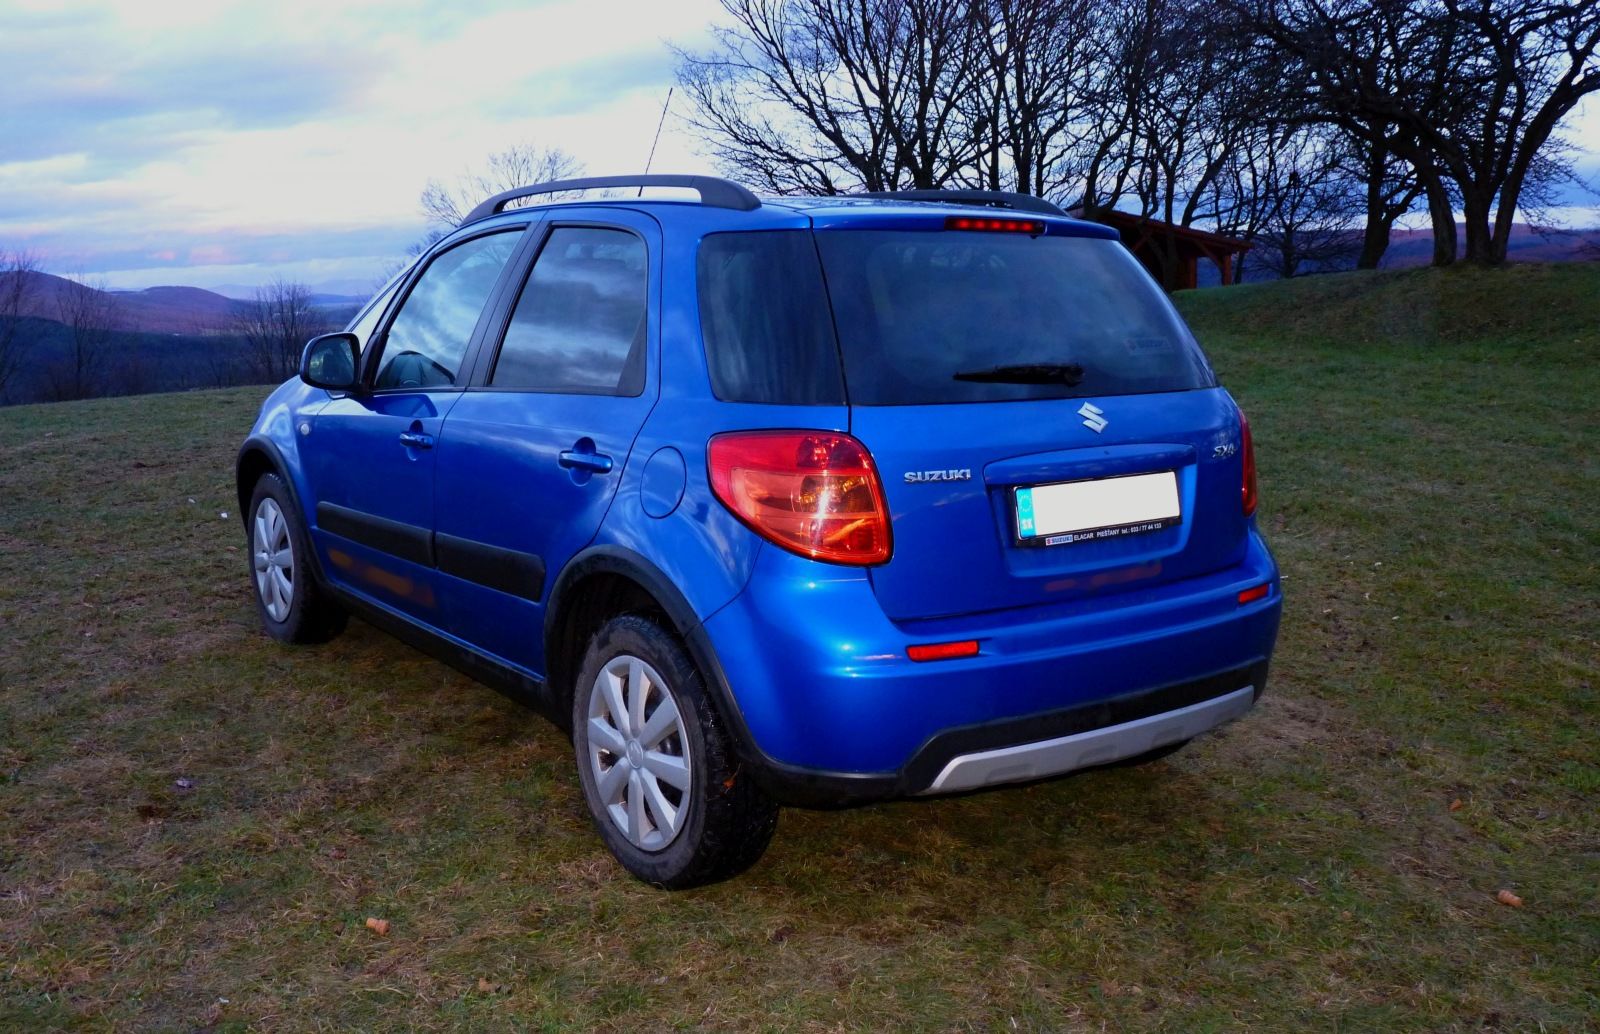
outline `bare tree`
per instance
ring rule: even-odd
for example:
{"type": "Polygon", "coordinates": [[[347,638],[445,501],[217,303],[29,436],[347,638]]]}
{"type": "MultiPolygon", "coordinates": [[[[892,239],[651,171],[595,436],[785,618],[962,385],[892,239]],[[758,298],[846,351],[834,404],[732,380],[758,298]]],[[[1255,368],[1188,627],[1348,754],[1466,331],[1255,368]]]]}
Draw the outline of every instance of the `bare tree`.
{"type": "Polygon", "coordinates": [[[985,27],[971,4],[955,0],[721,0],[734,24],[714,29],[714,46],[704,54],[680,53],[679,81],[696,108],[690,120],[722,165],[776,192],[830,194],[860,190],[939,187],[974,167],[982,154],[994,148],[988,111],[972,103],[990,60],[978,37],[985,27]]]}
{"type": "Polygon", "coordinates": [[[430,179],[423,190],[420,201],[422,209],[429,219],[435,236],[423,245],[424,250],[442,233],[454,228],[474,206],[495,194],[518,187],[571,178],[582,174],[583,166],[578,160],[558,148],[544,148],[531,143],[521,143],[490,155],[482,168],[465,172],[451,183],[430,179]]]}
{"type": "Polygon", "coordinates": [[[256,290],[252,300],[241,303],[232,329],[244,343],[248,359],[257,377],[266,382],[282,381],[294,375],[298,369],[301,354],[308,339],[330,330],[328,319],[313,305],[309,286],[280,279],[256,290]]]}
{"type": "Polygon", "coordinates": [[[1384,131],[1371,138],[1346,132],[1344,137],[1341,162],[1343,175],[1362,185],[1364,205],[1364,223],[1361,248],[1356,263],[1357,269],[1376,269],[1389,247],[1394,223],[1413,210],[1422,191],[1422,185],[1412,165],[1390,151],[1384,140],[1390,135],[1384,131]]]}
{"type": "Polygon", "coordinates": [[[976,35],[987,64],[972,96],[981,113],[968,117],[968,125],[986,127],[991,137],[971,177],[961,177],[987,189],[1010,189],[1076,204],[1083,200],[1084,182],[1103,133],[1104,63],[1097,33],[1104,28],[1099,5],[1091,0],[991,0],[973,5],[983,31],[976,35]]]}
{"type": "Polygon", "coordinates": [[[116,297],[105,289],[104,282],[69,278],[58,290],[55,299],[56,313],[67,334],[65,353],[45,367],[46,392],[55,401],[83,399],[102,393],[106,390],[105,378],[110,358],[110,346],[120,322],[119,306],[116,297]]]}
{"type": "Polygon", "coordinates": [[[1551,147],[1561,120],[1586,96],[1600,90],[1600,4],[1593,0],[1227,0],[1259,36],[1304,71],[1316,115],[1355,134],[1408,163],[1416,173],[1434,224],[1436,265],[1455,259],[1455,200],[1465,213],[1466,259],[1482,263],[1502,262],[1524,191],[1536,176],[1551,174],[1551,147]]]}
{"type": "Polygon", "coordinates": [[[1346,267],[1362,247],[1363,237],[1355,229],[1364,207],[1363,186],[1350,172],[1350,161],[1340,145],[1346,143],[1333,133],[1291,129],[1268,134],[1260,146],[1250,148],[1232,176],[1240,183],[1234,189],[1253,209],[1248,237],[1253,247],[1241,260],[1241,273],[1256,271],[1281,278],[1346,267]]]}
{"type": "MultiPolygon", "coordinates": [[[[1126,193],[1137,203],[1140,215],[1182,226],[1206,224],[1223,232],[1249,236],[1257,208],[1226,187],[1228,178],[1247,150],[1272,131],[1257,102],[1266,86],[1257,80],[1257,70],[1241,62],[1236,38],[1228,33],[1196,31],[1210,14],[1207,0],[1134,0],[1122,21],[1115,57],[1123,106],[1129,111],[1126,193]]],[[[1179,286],[1178,241],[1169,235],[1153,240],[1150,248],[1168,288],[1179,286]]]]}
{"type": "Polygon", "coordinates": [[[22,332],[22,318],[29,313],[34,289],[34,277],[38,269],[37,260],[28,252],[18,251],[0,251],[0,400],[4,399],[7,389],[21,366],[28,349],[28,343],[22,332]]]}

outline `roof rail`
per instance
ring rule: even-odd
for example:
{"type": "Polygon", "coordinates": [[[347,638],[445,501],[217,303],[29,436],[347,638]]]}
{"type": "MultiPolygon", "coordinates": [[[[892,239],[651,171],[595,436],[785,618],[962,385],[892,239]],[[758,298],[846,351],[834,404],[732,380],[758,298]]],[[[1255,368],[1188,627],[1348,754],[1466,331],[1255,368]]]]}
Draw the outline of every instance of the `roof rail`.
{"type": "Polygon", "coordinates": [[[884,199],[939,202],[997,207],[1064,217],[1065,212],[1052,202],[1031,195],[1013,192],[959,189],[955,190],[931,189],[913,189],[894,191],[870,191],[855,196],[884,199]]]}
{"type": "Polygon", "coordinates": [[[534,195],[600,188],[657,186],[690,188],[699,192],[702,204],[714,207],[749,211],[760,207],[760,201],[745,187],[727,180],[711,176],[664,174],[641,174],[582,178],[547,182],[513,189],[497,194],[478,205],[465,217],[461,226],[502,212],[509,202],[534,195]]]}

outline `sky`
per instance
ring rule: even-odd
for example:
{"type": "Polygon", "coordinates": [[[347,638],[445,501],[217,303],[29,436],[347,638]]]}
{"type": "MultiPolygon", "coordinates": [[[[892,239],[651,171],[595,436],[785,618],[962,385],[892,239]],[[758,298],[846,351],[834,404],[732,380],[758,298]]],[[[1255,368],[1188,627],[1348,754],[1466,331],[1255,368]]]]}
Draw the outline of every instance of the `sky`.
{"type": "MultiPolygon", "coordinates": [[[[26,247],[52,272],[88,274],[114,287],[254,285],[280,274],[318,284],[369,285],[427,229],[417,198],[430,177],[449,181],[513,142],[560,146],[596,174],[642,170],[676,64],[668,43],[699,47],[719,9],[713,0],[607,3],[401,0],[207,0],[203,3],[144,0],[0,0],[0,247],[26,247]]],[[[655,159],[654,171],[711,172],[686,126],[669,117],[655,159]]]]}
{"type": "MultiPolygon", "coordinates": [[[[83,274],[121,289],[170,284],[254,286],[280,275],[346,293],[362,293],[427,229],[417,198],[430,177],[449,181],[511,143],[559,146],[596,175],[642,169],[675,68],[671,45],[701,48],[720,9],[714,0],[455,0],[0,0],[0,248],[28,248],[54,273],[83,274]]],[[[655,172],[714,172],[687,125],[669,115],[655,156],[655,172]]],[[[1589,177],[1600,180],[1600,100],[1594,98],[1566,127],[1589,177]]],[[[1600,224],[1600,212],[1592,208],[1562,212],[1569,224],[1600,224]]]]}

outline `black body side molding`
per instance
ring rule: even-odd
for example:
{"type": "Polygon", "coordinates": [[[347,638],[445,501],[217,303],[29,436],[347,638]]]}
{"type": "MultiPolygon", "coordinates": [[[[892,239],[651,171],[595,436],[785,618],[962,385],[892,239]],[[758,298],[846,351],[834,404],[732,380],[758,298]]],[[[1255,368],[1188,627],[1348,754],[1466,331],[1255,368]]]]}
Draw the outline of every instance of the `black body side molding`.
{"type": "Polygon", "coordinates": [[[328,502],[318,502],[316,512],[317,524],[321,529],[358,543],[423,566],[435,566],[432,533],[427,529],[399,522],[328,502]]]}
{"type": "Polygon", "coordinates": [[[463,538],[435,532],[433,545],[437,568],[442,572],[512,595],[538,602],[542,597],[546,570],[542,558],[536,555],[498,547],[463,538]]]}

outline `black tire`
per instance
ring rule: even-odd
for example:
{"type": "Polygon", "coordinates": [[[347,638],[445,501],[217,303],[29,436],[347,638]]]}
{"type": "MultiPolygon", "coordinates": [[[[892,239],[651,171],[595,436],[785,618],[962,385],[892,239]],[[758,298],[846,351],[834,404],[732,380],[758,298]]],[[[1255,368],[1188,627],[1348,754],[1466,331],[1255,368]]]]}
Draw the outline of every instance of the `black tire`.
{"type": "MultiPolygon", "coordinates": [[[[744,771],[699,672],[678,639],[649,618],[632,615],[611,619],[590,641],[573,692],[573,723],[575,752],[585,800],[597,830],[611,853],[637,878],[663,889],[682,889],[723,880],[746,870],[762,856],[776,830],[778,809],[744,771]],[[660,675],[681,719],[682,737],[666,740],[688,757],[689,802],[680,808],[681,820],[671,840],[657,850],[646,850],[632,842],[602,803],[590,747],[590,703],[602,672],[613,662],[626,657],[641,660],[660,675]]],[[[623,764],[622,758],[612,758],[611,765],[623,764]]],[[[630,783],[628,793],[636,792],[637,783],[630,783]]]]}
{"type": "Polygon", "coordinates": [[[307,644],[326,642],[342,632],[347,622],[347,614],[316,577],[311,544],[302,518],[287,487],[279,475],[268,472],[260,477],[254,487],[245,523],[247,540],[246,559],[252,595],[264,629],[270,636],[284,643],[307,644]],[[264,598],[256,567],[256,521],[268,500],[276,506],[287,528],[288,541],[292,547],[291,590],[287,612],[276,618],[264,598]]]}

